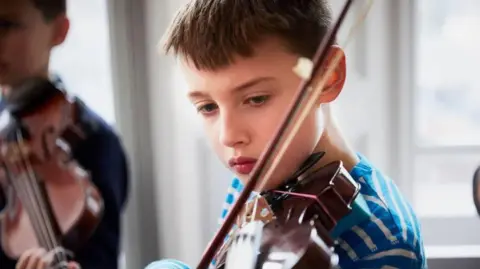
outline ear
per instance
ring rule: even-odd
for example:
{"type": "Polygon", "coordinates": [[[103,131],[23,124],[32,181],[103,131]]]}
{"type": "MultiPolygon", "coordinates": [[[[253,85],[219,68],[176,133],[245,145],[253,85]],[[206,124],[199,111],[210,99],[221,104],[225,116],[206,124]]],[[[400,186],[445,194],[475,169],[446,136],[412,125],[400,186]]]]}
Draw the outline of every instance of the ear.
{"type": "Polygon", "coordinates": [[[66,14],[64,14],[57,16],[52,23],[54,27],[53,26],[52,42],[52,46],[57,46],[63,43],[64,42],[69,31],[70,26],[70,22],[66,14]]]}
{"type": "Polygon", "coordinates": [[[319,105],[322,103],[328,103],[334,101],[338,97],[342,90],[344,86],[346,77],[346,60],[344,52],[339,46],[335,45],[331,47],[324,65],[322,66],[321,71],[317,76],[314,81],[318,83],[323,80],[323,77],[329,68],[334,68],[333,72],[331,72],[321,93],[319,99],[319,105]],[[334,67],[336,57],[341,57],[334,67]]]}

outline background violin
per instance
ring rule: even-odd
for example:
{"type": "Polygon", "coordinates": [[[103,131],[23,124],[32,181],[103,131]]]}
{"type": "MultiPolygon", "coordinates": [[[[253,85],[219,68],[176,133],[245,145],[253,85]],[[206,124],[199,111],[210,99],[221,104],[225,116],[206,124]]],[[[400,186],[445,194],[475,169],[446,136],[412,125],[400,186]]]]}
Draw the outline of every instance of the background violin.
{"type": "MultiPolygon", "coordinates": [[[[83,105],[79,100],[72,98],[45,79],[32,78],[15,87],[6,98],[6,107],[0,115],[0,165],[1,169],[0,182],[6,201],[6,207],[0,216],[2,246],[6,254],[15,259],[28,249],[41,247],[47,250],[63,249],[74,250],[87,240],[98,224],[103,212],[103,201],[98,190],[90,181],[89,174],[78,165],[70,156],[70,152],[93,130],[94,126],[83,120],[78,108],[83,105]]],[[[68,259],[65,251],[56,251],[54,268],[64,268],[68,259]]]]}

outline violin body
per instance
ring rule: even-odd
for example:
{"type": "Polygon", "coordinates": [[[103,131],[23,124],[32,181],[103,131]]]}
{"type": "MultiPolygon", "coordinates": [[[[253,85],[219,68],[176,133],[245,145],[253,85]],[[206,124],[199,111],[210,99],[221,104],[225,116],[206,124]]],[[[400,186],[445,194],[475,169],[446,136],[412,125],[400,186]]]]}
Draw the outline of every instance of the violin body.
{"type": "Polygon", "coordinates": [[[333,162],[319,169],[310,169],[323,154],[318,154],[315,160],[303,168],[294,182],[283,186],[288,191],[271,191],[263,195],[269,203],[262,202],[254,214],[250,214],[254,204],[250,201],[245,210],[246,220],[251,222],[243,227],[234,234],[233,239],[226,243],[217,256],[219,263],[218,268],[253,268],[257,269],[267,268],[266,264],[278,264],[280,268],[310,269],[317,268],[335,268],[338,263],[338,257],[334,252],[334,243],[329,234],[339,220],[351,212],[351,206],[358,194],[361,186],[352,179],[348,172],[344,169],[341,161],[333,162]],[[253,253],[255,262],[253,267],[241,263],[250,261],[245,257],[245,253],[253,253]],[[255,229],[254,235],[249,235],[250,226],[256,223],[266,223],[261,229],[255,229]],[[239,261],[234,262],[234,258],[228,259],[229,255],[236,256],[239,252],[243,253],[239,261]],[[251,250],[236,251],[237,247],[251,250]],[[255,245],[250,242],[262,242],[255,245]],[[269,213],[265,214],[265,208],[269,213]]]}
{"type": "Polygon", "coordinates": [[[89,131],[88,124],[81,121],[80,104],[76,99],[69,98],[66,93],[56,88],[48,80],[34,79],[23,83],[21,88],[15,89],[7,101],[7,107],[0,116],[2,124],[0,132],[0,184],[6,197],[7,205],[0,216],[1,234],[1,245],[7,255],[14,259],[19,257],[26,250],[39,247],[51,250],[57,247],[62,247],[72,250],[79,248],[89,237],[99,223],[103,213],[103,201],[99,191],[91,182],[89,174],[71,157],[71,151],[81,141],[86,138],[89,131]]]}
{"type": "Polygon", "coordinates": [[[231,269],[252,268],[259,269],[272,267],[273,264],[275,268],[290,268],[294,269],[311,268],[318,268],[327,269],[334,268],[338,263],[338,257],[334,252],[333,247],[325,243],[312,223],[301,223],[291,222],[283,224],[275,220],[264,225],[260,222],[251,222],[246,225],[257,226],[263,229],[256,229],[255,233],[249,233],[247,227],[239,232],[230,246],[226,261],[218,267],[231,269]],[[260,240],[261,244],[252,244],[252,242],[257,242],[260,240]]]}

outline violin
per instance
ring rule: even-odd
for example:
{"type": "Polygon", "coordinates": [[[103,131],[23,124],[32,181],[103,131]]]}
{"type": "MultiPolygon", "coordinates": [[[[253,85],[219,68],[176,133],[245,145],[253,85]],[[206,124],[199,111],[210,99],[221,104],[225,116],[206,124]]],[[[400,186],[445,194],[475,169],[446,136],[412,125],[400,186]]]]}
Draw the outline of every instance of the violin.
{"type": "Polygon", "coordinates": [[[77,249],[82,246],[93,232],[101,219],[104,208],[103,200],[98,189],[92,184],[89,174],[73,159],[72,152],[94,131],[95,125],[83,119],[83,114],[81,108],[84,104],[76,98],[70,96],[64,91],[55,87],[49,80],[40,78],[31,78],[14,87],[5,100],[6,106],[0,115],[0,184],[7,204],[0,216],[1,236],[1,245],[6,255],[13,259],[17,259],[27,250],[33,248],[43,248],[49,251],[55,251],[55,259],[51,268],[66,268],[70,258],[69,252],[77,249]]]}
{"type": "MultiPolygon", "coordinates": [[[[262,194],[262,202],[255,201],[248,203],[243,212],[246,214],[243,221],[247,223],[219,253],[216,258],[219,262],[216,268],[225,268],[225,263],[236,268],[261,268],[264,263],[273,263],[284,266],[290,264],[287,268],[333,268],[338,265],[338,258],[334,251],[334,243],[329,234],[333,229],[338,221],[351,212],[353,203],[360,192],[360,186],[343,167],[341,161],[333,162],[321,168],[311,169],[325,153],[321,152],[312,156],[298,173],[279,189],[266,192],[262,194]],[[237,261],[235,252],[244,254],[237,261]],[[245,253],[251,253],[250,258],[246,257],[245,253]]],[[[236,224],[241,227],[242,222],[236,224]]]]}
{"type": "MultiPolygon", "coordinates": [[[[270,208],[270,213],[260,215],[270,216],[270,218],[263,216],[263,220],[251,221],[232,234],[229,241],[224,244],[224,240],[238,217],[254,188],[262,189],[269,180],[275,169],[306,116],[315,107],[320,93],[342,56],[337,54],[316,85],[312,85],[313,79],[325,63],[329,49],[335,42],[337,33],[352,5],[353,0],[346,0],[338,18],[319,46],[312,60],[300,57],[299,64],[294,70],[302,79],[297,93],[276,133],[256,164],[247,183],[204,253],[197,267],[199,269],[207,269],[214,259],[216,267],[229,269],[238,268],[254,269],[259,268],[305,269],[322,268],[335,268],[339,262],[333,248],[334,243],[329,233],[336,223],[352,211],[352,204],[358,194],[360,186],[355,183],[343,167],[341,161],[332,162],[323,168],[311,171],[307,169],[295,180],[293,185],[285,190],[275,190],[262,194],[270,208]]],[[[265,204],[263,210],[268,208],[265,204]]]]}

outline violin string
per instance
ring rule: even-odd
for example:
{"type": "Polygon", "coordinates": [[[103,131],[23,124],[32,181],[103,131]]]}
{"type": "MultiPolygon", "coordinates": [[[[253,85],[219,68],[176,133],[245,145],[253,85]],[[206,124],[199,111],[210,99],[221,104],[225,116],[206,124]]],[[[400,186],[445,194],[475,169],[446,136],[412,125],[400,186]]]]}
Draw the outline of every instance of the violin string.
{"type": "MultiPolygon", "coordinates": [[[[292,130],[286,134],[284,141],[279,142],[276,155],[271,164],[262,178],[258,189],[263,189],[270,179],[280,162],[288,147],[306,118],[316,103],[324,87],[343,57],[343,52],[337,51],[334,56],[332,63],[326,70],[322,77],[320,82],[315,87],[310,89],[311,93],[311,97],[309,98],[305,97],[306,101],[305,106],[300,107],[298,112],[298,120],[293,120],[294,124],[291,126],[292,130]]],[[[367,5],[357,18],[356,22],[350,30],[346,39],[344,47],[346,47],[353,38],[355,32],[365,19],[370,10],[374,0],[369,0],[367,5]]]]}
{"type": "MultiPolygon", "coordinates": [[[[29,203],[21,203],[29,213],[28,215],[34,230],[40,238],[37,238],[41,246],[45,246],[48,242],[46,237],[46,233],[41,224],[37,215],[38,211],[35,207],[34,201],[29,203]]],[[[27,189],[26,191],[21,185],[23,181],[22,179],[14,179],[9,171],[10,170],[6,170],[8,175],[9,175],[10,181],[16,193],[16,194],[20,196],[21,201],[26,201],[32,198],[29,194],[27,189]]]]}
{"type": "MultiPolygon", "coordinates": [[[[39,234],[42,238],[36,238],[40,241],[39,243],[43,246],[49,245],[48,240],[48,236],[46,231],[42,225],[41,219],[38,215],[39,211],[37,207],[39,205],[35,201],[31,201],[33,197],[32,190],[28,186],[24,187],[25,181],[21,178],[15,179],[11,176],[13,185],[19,195],[23,195],[22,201],[26,201],[30,200],[30,203],[23,203],[27,211],[32,225],[38,235],[39,234]]],[[[20,148],[17,143],[12,143],[15,147],[17,153],[21,154],[20,148]]],[[[19,167],[15,167],[15,171],[23,171],[22,166],[20,165],[16,165],[19,167]]],[[[24,177],[25,177],[25,174],[19,173],[24,177]]]]}
{"type": "MultiPolygon", "coordinates": [[[[23,177],[19,179],[19,183],[23,185],[25,193],[27,197],[25,201],[29,200],[32,211],[29,217],[35,219],[34,221],[38,223],[40,228],[41,232],[45,238],[41,245],[46,248],[49,249],[53,247],[53,243],[47,226],[46,225],[41,206],[41,202],[37,196],[37,194],[35,190],[30,182],[28,173],[22,173],[23,177]]],[[[23,162],[25,157],[23,153],[22,147],[20,145],[21,141],[20,140],[19,134],[17,131],[17,143],[15,144],[23,162]]],[[[23,165],[18,165],[17,171],[23,171],[27,170],[24,162],[23,165]]]]}
{"type": "Polygon", "coordinates": [[[327,215],[332,219],[334,219],[334,217],[330,215],[329,210],[321,203],[319,199],[316,195],[304,193],[291,192],[275,190],[274,192],[283,194],[287,194],[298,197],[304,198],[311,199],[317,202],[318,206],[320,206],[327,215]]]}
{"type": "MultiPolygon", "coordinates": [[[[40,190],[39,182],[35,175],[34,171],[30,162],[28,158],[24,155],[22,150],[21,155],[23,159],[26,169],[28,173],[28,181],[33,190],[39,204],[41,215],[43,215],[43,223],[46,227],[51,245],[49,251],[55,250],[60,245],[56,237],[53,227],[52,220],[48,213],[47,206],[45,199],[40,190]]],[[[67,260],[66,254],[62,251],[54,251],[54,257],[57,259],[56,262],[66,262],[67,260]]],[[[17,141],[20,143],[24,143],[23,137],[20,131],[17,131],[17,141]]]]}
{"type": "MultiPolygon", "coordinates": [[[[54,257],[57,258],[57,262],[67,262],[66,252],[61,251],[57,251],[59,244],[58,240],[55,234],[53,227],[52,220],[48,213],[47,206],[44,196],[41,194],[39,182],[35,175],[33,168],[28,158],[24,158],[24,162],[28,172],[31,185],[32,185],[37,195],[38,199],[40,203],[41,212],[43,212],[44,218],[44,223],[49,233],[50,239],[52,245],[50,249],[54,251],[54,257]]],[[[20,132],[18,134],[23,143],[23,138],[20,132]]]]}

